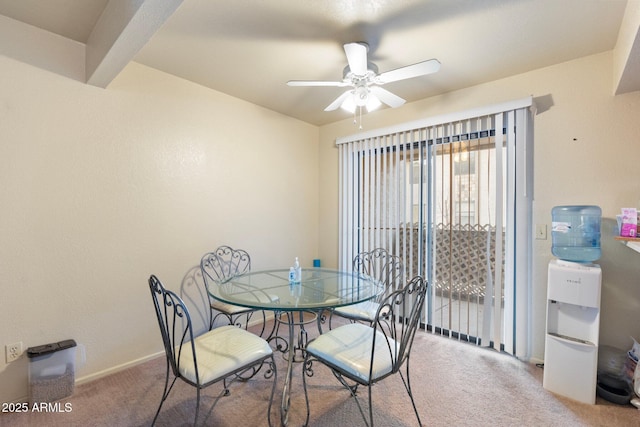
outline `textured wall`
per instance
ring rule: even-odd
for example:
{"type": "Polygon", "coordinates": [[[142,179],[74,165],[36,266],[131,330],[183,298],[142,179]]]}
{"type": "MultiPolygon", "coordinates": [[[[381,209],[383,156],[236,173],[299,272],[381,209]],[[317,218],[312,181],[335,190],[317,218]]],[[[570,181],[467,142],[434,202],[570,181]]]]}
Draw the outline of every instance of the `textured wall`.
{"type": "MultiPolygon", "coordinates": [[[[178,289],[183,275],[200,260],[202,254],[222,244],[244,248],[252,255],[252,268],[288,267],[297,255],[306,266],[317,256],[318,195],[317,128],[256,106],[133,63],[106,89],[95,88],[0,56],[0,285],[4,310],[0,310],[0,345],[22,341],[26,347],[72,338],[86,347],[87,363],[78,370],[76,378],[89,378],[163,350],[146,280],[154,272],[169,288],[178,289]]],[[[8,365],[0,363],[1,402],[27,396],[27,355],[8,365]]]]}

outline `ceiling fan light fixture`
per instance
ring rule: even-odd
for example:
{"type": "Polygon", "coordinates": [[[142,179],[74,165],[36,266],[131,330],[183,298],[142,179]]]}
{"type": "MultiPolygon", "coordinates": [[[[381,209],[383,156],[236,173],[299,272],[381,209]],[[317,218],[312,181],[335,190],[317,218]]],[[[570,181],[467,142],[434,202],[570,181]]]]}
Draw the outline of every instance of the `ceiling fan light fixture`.
{"type": "Polygon", "coordinates": [[[382,102],[375,95],[371,94],[370,94],[368,98],[368,100],[366,104],[366,108],[368,112],[374,111],[382,105],[382,102]]]}
{"type": "Polygon", "coordinates": [[[355,88],[353,97],[355,102],[357,106],[362,107],[366,106],[367,103],[370,95],[368,88],[365,86],[359,86],[355,88]]]}
{"type": "Polygon", "coordinates": [[[369,112],[374,111],[382,105],[381,101],[365,86],[360,86],[351,91],[351,95],[345,98],[345,99],[341,105],[341,108],[351,113],[355,113],[356,109],[364,107],[369,112]]]}
{"type": "Polygon", "coordinates": [[[344,110],[348,112],[353,114],[355,111],[357,107],[354,97],[354,95],[352,95],[347,97],[341,105],[340,107],[344,110]]]}

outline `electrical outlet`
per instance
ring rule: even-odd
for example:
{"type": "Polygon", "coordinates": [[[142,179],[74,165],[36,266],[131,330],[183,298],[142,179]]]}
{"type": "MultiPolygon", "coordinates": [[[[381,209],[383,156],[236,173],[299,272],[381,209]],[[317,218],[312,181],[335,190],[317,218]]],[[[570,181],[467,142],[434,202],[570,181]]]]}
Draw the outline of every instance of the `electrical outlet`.
{"type": "Polygon", "coordinates": [[[17,342],[15,343],[6,345],[5,348],[6,363],[8,363],[12,362],[16,360],[21,356],[22,352],[22,342],[17,342]]]}

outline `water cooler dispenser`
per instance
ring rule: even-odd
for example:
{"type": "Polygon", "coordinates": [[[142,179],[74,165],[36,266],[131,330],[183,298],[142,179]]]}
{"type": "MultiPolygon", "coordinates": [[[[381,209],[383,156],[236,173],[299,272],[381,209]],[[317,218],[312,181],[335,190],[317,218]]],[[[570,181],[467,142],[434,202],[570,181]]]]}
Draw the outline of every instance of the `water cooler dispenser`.
{"type": "Polygon", "coordinates": [[[584,403],[594,404],[596,396],[598,344],[599,338],[601,283],[601,270],[599,265],[590,263],[600,258],[600,230],[601,212],[598,206],[561,206],[553,209],[552,238],[552,253],[559,258],[551,261],[548,268],[547,311],[543,387],[548,390],[584,403]]]}

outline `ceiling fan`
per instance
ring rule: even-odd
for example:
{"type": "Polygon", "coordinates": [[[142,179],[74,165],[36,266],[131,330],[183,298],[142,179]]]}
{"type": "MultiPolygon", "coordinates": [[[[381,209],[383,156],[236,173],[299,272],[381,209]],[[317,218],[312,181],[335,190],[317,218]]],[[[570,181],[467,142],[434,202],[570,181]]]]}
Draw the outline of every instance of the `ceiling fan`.
{"type": "Polygon", "coordinates": [[[367,44],[363,42],[345,43],[344,48],[347,57],[348,65],[343,69],[343,81],[318,81],[292,80],[286,83],[290,86],[316,86],[339,87],[351,87],[326,107],[324,111],[333,111],[340,107],[353,113],[358,109],[366,108],[367,111],[372,111],[383,103],[393,108],[403,105],[406,100],[379,86],[384,84],[425,75],[437,72],[440,67],[440,62],[436,59],[431,59],[378,74],[378,67],[366,59],[369,48],[367,44]]]}

